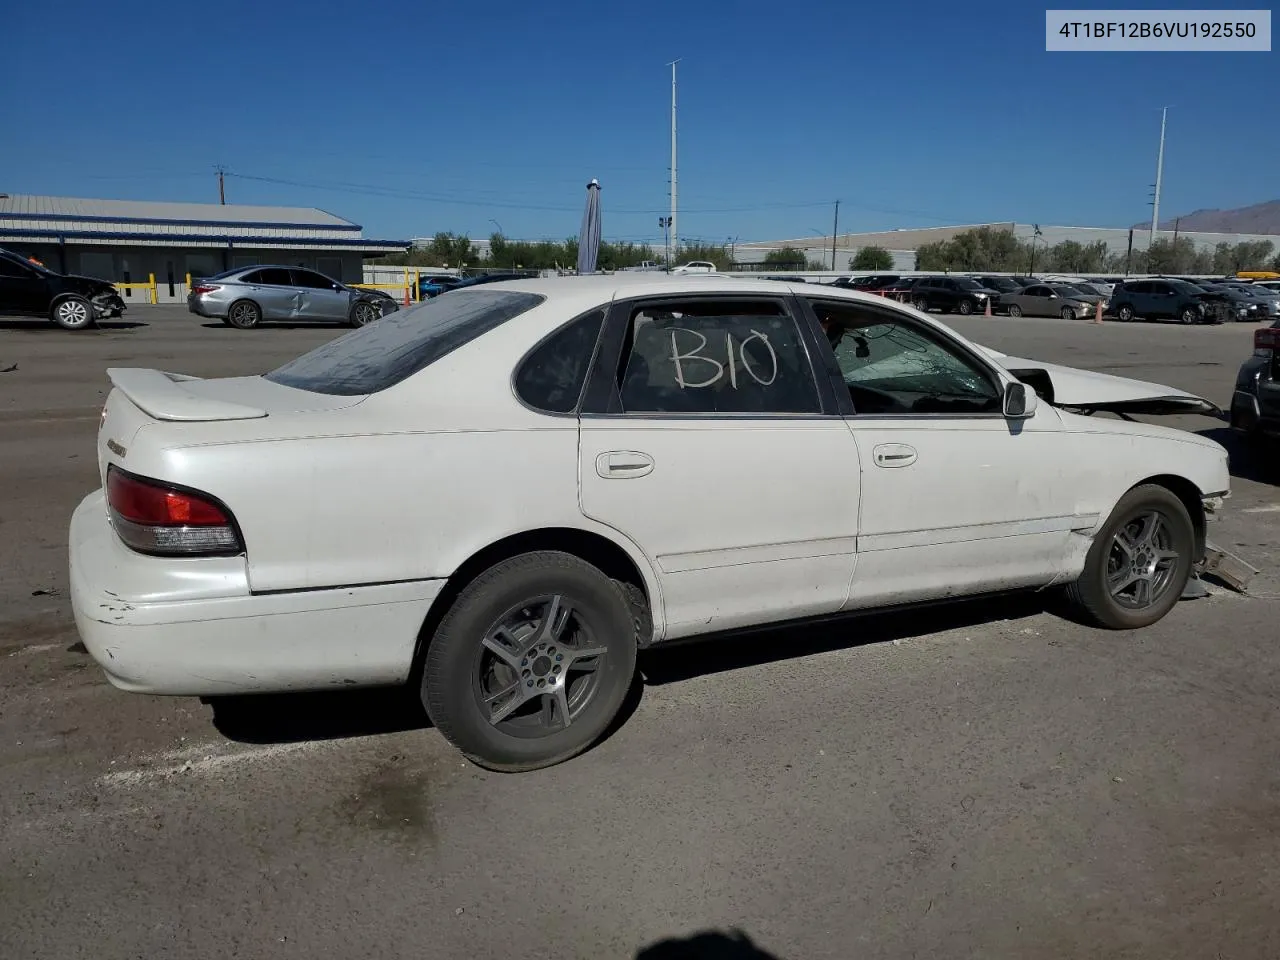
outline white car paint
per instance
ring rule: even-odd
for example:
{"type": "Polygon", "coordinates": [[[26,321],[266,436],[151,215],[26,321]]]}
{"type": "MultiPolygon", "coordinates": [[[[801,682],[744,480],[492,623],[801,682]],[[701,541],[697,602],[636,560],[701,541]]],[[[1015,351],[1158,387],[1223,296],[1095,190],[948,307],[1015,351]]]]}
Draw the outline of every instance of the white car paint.
{"type": "Polygon", "coordinates": [[[1088,389],[1103,397],[1175,396],[1181,391],[1010,358],[974,345],[934,319],[870,294],[740,278],[639,273],[512,281],[503,288],[540,294],[546,300],[383,391],[363,396],[328,396],[252,377],[200,380],[152,371],[114,371],[97,447],[102,476],[109,466],[212,494],[233,513],[246,547],[239,557],[163,559],[134,553],[116,537],[100,490],[86,498],[72,518],[70,541],[72,601],[82,639],[113,683],[135,691],[200,695],[404,681],[424,622],[445,584],[471,557],[509,537],[550,528],[577,530],[610,541],[635,563],[651,606],[654,640],[858,608],[1068,581],[1079,574],[1092,538],[1124,492],[1153,475],[1177,476],[1209,498],[1229,490],[1226,453],[1219,445],[1189,433],[1141,423],[1077,415],[1030,398],[1031,416],[735,417],[724,419],[550,415],[526,407],[513,392],[512,372],[532,347],[572,318],[621,298],[682,295],[789,295],[837,299],[910,315],[989,368],[1002,385],[1015,380],[1008,367],[1049,368],[1060,390],[1088,389]]]}
{"type": "Polygon", "coordinates": [[[714,263],[702,261],[691,261],[685,264],[677,266],[671,271],[674,274],[710,274],[717,271],[714,263]]]}

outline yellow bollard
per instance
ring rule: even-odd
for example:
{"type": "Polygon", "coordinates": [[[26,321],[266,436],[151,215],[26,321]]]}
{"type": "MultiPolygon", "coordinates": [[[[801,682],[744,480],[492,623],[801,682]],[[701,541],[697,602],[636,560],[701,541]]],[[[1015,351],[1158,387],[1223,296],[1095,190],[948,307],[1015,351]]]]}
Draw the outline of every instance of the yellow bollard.
{"type": "Polygon", "coordinates": [[[149,273],[150,303],[155,306],[158,303],[157,286],[154,273],[149,273]]]}

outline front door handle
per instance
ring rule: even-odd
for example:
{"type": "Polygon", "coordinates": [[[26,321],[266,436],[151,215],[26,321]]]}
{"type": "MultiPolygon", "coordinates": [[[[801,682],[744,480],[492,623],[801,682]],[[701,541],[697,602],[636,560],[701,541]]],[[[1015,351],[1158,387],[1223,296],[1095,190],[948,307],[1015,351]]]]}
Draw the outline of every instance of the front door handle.
{"type": "Polygon", "coordinates": [[[608,479],[617,479],[641,477],[651,473],[655,466],[655,461],[650,455],[635,451],[608,451],[598,455],[596,459],[596,469],[599,476],[608,479]]]}
{"type": "Polygon", "coordinates": [[[876,466],[886,468],[896,468],[909,466],[917,461],[917,451],[909,445],[897,443],[876,445],[873,450],[873,458],[876,466]]]}

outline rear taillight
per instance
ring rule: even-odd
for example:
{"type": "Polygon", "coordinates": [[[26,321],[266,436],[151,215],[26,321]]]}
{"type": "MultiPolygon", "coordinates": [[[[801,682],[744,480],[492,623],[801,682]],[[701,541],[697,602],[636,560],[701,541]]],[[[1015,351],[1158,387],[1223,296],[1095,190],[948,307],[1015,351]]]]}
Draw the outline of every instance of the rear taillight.
{"type": "Polygon", "coordinates": [[[1280,351],[1280,328],[1265,328],[1255,330],[1253,344],[1255,353],[1270,354],[1280,351]]]}
{"type": "Polygon", "coordinates": [[[192,292],[194,294],[205,294],[215,292],[221,289],[221,285],[205,284],[199,284],[193,287],[192,292]]]}
{"type": "Polygon", "coordinates": [[[173,556],[203,556],[236,554],[244,550],[231,513],[216,500],[206,494],[131,475],[110,465],[107,472],[107,498],[112,524],[121,540],[133,549],[146,554],[173,556]]]}

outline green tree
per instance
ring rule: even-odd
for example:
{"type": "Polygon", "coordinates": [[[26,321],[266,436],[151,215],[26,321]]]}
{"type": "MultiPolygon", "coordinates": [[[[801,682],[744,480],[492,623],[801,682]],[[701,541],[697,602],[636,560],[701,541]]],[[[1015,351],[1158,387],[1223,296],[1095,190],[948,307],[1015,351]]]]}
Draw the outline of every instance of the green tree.
{"type": "Polygon", "coordinates": [[[849,259],[848,265],[851,270],[864,270],[879,271],[893,269],[893,256],[887,249],[877,246],[867,246],[859,249],[853,257],[849,259]]]}
{"type": "Polygon", "coordinates": [[[804,269],[806,265],[806,258],[803,251],[787,246],[768,251],[762,263],[771,266],[797,270],[804,269]]]}

